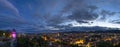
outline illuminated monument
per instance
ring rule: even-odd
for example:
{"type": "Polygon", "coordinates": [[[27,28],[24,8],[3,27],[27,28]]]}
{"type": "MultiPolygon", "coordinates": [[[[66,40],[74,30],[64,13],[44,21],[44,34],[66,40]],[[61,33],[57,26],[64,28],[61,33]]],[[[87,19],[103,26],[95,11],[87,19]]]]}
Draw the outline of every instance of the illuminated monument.
{"type": "Polygon", "coordinates": [[[16,30],[14,28],[11,33],[12,38],[11,41],[11,47],[15,47],[16,39],[16,30]]]}
{"type": "Polygon", "coordinates": [[[13,39],[16,39],[16,30],[14,28],[11,33],[13,39]]]}

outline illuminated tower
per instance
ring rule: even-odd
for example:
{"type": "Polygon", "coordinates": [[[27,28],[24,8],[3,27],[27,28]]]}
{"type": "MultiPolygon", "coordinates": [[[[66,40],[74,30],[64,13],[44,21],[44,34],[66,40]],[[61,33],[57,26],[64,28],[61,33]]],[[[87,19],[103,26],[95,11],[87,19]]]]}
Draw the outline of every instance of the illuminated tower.
{"type": "Polygon", "coordinates": [[[12,38],[11,41],[11,47],[15,47],[16,39],[16,30],[14,28],[11,33],[12,38]]]}

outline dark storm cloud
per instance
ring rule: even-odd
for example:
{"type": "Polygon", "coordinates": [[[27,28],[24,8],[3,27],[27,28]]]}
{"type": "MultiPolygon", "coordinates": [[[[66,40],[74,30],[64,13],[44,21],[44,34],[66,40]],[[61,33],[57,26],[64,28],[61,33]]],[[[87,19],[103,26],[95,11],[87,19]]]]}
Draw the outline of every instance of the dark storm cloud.
{"type": "Polygon", "coordinates": [[[63,7],[63,12],[68,12],[76,9],[80,9],[86,7],[86,3],[85,5],[84,0],[72,0],[68,1],[68,2],[64,8],[63,7]]]}
{"type": "Polygon", "coordinates": [[[84,20],[93,20],[97,18],[99,16],[95,13],[93,13],[86,11],[88,10],[81,10],[79,11],[75,10],[77,11],[73,12],[74,13],[67,18],[69,18],[73,20],[79,21],[84,20]]]}
{"type": "Polygon", "coordinates": [[[87,21],[77,20],[77,22],[82,23],[90,23],[87,21]]]}
{"type": "Polygon", "coordinates": [[[72,0],[68,1],[58,14],[54,15],[51,15],[51,13],[47,13],[47,14],[43,16],[39,15],[36,17],[40,17],[37,19],[41,20],[40,19],[44,21],[44,23],[48,24],[46,25],[59,26],[57,25],[63,23],[67,21],[74,20],[80,23],[88,23],[88,21],[96,19],[98,16],[98,14],[94,12],[97,8],[98,9],[97,7],[92,5],[88,5],[84,0],[72,0]],[[67,12],[71,12],[71,15],[65,16],[63,16],[65,12],[66,14],[67,12]]]}
{"type": "MultiPolygon", "coordinates": [[[[65,3],[63,8],[60,9],[62,10],[57,13],[58,14],[52,15],[52,12],[47,11],[46,10],[45,15],[40,14],[42,13],[37,12],[32,16],[35,18],[33,18],[36,22],[42,24],[40,25],[48,26],[46,25],[57,26],[59,24],[66,22],[66,21],[75,20],[80,23],[88,23],[87,19],[88,20],[93,20],[97,18],[99,16],[94,12],[97,8],[97,7],[92,5],[88,5],[84,0],[70,0],[65,3]],[[63,16],[65,12],[66,14],[67,12],[71,12],[71,15],[68,14],[68,16],[63,16]]],[[[47,8],[45,9],[51,9],[51,6],[51,5],[55,7],[52,7],[53,8],[55,8],[56,10],[57,6],[56,5],[59,4],[55,2],[60,2],[58,1],[53,2],[55,3],[50,4],[45,4],[47,8]],[[50,7],[48,6],[46,5],[50,5],[50,7]],[[52,4],[56,4],[54,5],[52,4]]],[[[62,2],[64,2],[63,0],[62,2]]]]}
{"type": "Polygon", "coordinates": [[[92,5],[88,5],[84,0],[72,0],[71,2],[67,4],[63,10],[64,13],[69,12],[73,13],[71,14],[73,15],[69,15],[68,18],[68,19],[73,20],[75,20],[81,23],[88,23],[84,20],[93,20],[97,18],[98,16],[98,14],[94,12],[97,8],[97,7],[92,5]]]}
{"type": "MultiPolygon", "coordinates": [[[[108,17],[115,17],[117,13],[118,14],[120,13],[118,12],[113,12],[106,10],[101,10],[101,12],[99,13],[101,16],[101,18],[100,19],[105,21],[105,20],[110,18],[108,17]]],[[[117,18],[118,20],[118,17],[116,17],[115,22],[117,18]]],[[[112,22],[111,20],[110,22],[112,22]]],[[[114,20],[113,19],[113,21],[114,21],[114,20]]]]}
{"type": "Polygon", "coordinates": [[[54,25],[59,24],[65,21],[65,18],[59,15],[55,16],[50,16],[47,20],[46,18],[46,22],[50,24],[50,25],[54,25]]]}
{"type": "Polygon", "coordinates": [[[110,15],[110,16],[115,14],[119,12],[113,12],[105,10],[102,10],[100,14],[103,15],[110,15]]]}
{"type": "Polygon", "coordinates": [[[88,23],[87,20],[93,20],[97,18],[98,17],[97,13],[93,12],[97,9],[97,7],[92,5],[88,5],[84,0],[71,0],[67,2],[65,2],[67,3],[63,5],[65,5],[61,10],[60,12],[59,10],[59,13],[55,15],[53,15],[49,12],[50,13],[44,13],[47,15],[42,15],[38,13],[37,13],[33,16],[37,17],[34,19],[39,19],[36,21],[41,21],[39,22],[43,21],[45,22],[41,22],[47,25],[57,26],[57,25],[65,22],[71,20],[75,20],[80,23],[88,23]],[[67,12],[71,12],[72,15],[64,16],[63,17],[64,13],[68,13],[67,12]]]}
{"type": "Polygon", "coordinates": [[[115,23],[120,24],[120,19],[111,21],[113,23],[115,23]]]}

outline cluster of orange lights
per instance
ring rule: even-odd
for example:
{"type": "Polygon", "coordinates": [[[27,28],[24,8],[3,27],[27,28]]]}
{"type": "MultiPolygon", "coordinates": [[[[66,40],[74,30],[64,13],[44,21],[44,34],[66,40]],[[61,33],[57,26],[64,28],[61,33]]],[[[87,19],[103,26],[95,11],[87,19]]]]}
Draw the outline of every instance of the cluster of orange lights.
{"type": "Polygon", "coordinates": [[[48,40],[47,37],[43,36],[41,37],[45,40],[48,40]]]}
{"type": "Polygon", "coordinates": [[[110,41],[113,39],[111,38],[106,38],[105,41],[108,41],[106,40],[110,41]]]}
{"type": "Polygon", "coordinates": [[[84,40],[79,40],[74,43],[76,44],[84,44],[84,40]]]}

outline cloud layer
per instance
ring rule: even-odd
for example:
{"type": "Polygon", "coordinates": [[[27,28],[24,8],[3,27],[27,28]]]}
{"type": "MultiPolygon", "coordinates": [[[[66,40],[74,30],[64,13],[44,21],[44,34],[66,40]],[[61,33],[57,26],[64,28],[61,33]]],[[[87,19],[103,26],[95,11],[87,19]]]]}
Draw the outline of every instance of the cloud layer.
{"type": "Polygon", "coordinates": [[[46,0],[25,0],[27,1],[22,0],[18,1],[19,0],[0,0],[0,29],[10,29],[14,28],[20,31],[27,32],[35,31],[52,30],[56,30],[65,29],[71,27],[76,27],[80,26],[78,27],[85,26],[98,26],[109,27],[120,28],[120,27],[118,27],[120,23],[120,10],[117,9],[120,8],[117,4],[119,4],[118,0],[114,0],[113,2],[113,0],[109,1],[102,0],[98,1],[100,0],[95,1],[91,0],[87,1],[89,0],[50,0],[52,1],[46,0]],[[108,5],[106,4],[107,2],[109,4],[111,2],[112,2],[111,5],[108,5]],[[112,6],[115,5],[117,6],[114,8],[110,6],[112,6]],[[100,5],[101,3],[102,3],[106,5],[100,5]],[[102,25],[105,23],[107,25],[102,25]],[[105,2],[106,2],[105,4],[104,2],[105,2]],[[99,3],[96,3],[97,2],[99,3]]]}

